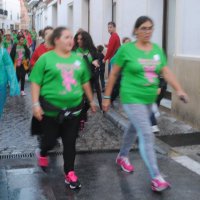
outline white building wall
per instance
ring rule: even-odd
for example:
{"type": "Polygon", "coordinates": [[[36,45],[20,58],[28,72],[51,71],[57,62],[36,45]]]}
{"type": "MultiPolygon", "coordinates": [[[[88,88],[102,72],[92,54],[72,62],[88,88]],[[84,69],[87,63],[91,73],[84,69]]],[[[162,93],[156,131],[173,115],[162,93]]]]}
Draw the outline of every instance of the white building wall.
{"type": "Polygon", "coordinates": [[[132,37],[133,30],[136,19],[142,15],[146,15],[150,16],[153,20],[155,24],[155,28],[152,40],[153,41],[161,45],[162,43],[162,33],[163,5],[163,1],[161,0],[133,0],[135,1],[127,0],[118,0],[117,3],[117,18],[116,20],[118,32],[121,37],[121,38],[126,37],[132,37]]]}
{"type": "Polygon", "coordinates": [[[177,40],[176,47],[176,55],[181,56],[196,57],[200,57],[200,41],[199,43],[200,29],[199,17],[200,7],[200,1],[198,0],[189,0],[191,1],[185,0],[177,0],[177,11],[176,9],[177,14],[176,29],[177,27],[176,36],[176,42],[177,40]]]}
{"type": "MultiPolygon", "coordinates": [[[[107,23],[112,20],[112,0],[90,0],[90,16],[89,25],[88,22],[88,0],[62,0],[60,5],[57,0],[53,0],[48,6],[42,17],[43,22],[40,28],[44,28],[45,25],[58,26],[68,26],[73,31],[74,35],[80,27],[87,31],[89,26],[90,35],[91,34],[96,45],[107,43],[110,36],[107,31],[107,23]],[[57,3],[57,11],[53,6],[57,3]]],[[[200,34],[200,27],[198,22],[200,0],[169,0],[169,11],[168,19],[170,22],[168,32],[168,51],[171,57],[174,54],[181,55],[200,56],[200,43],[197,42],[200,34]]],[[[163,0],[114,0],[116,3],[116,17],[117,31],[122,39],[124,36],[132,37],[133,26],[137,18],[142,15],[147,15],[151,17],[155,24],[155,28],[152,41],[162,45],[163,14],[163,0]]]]}
{"type": "Polygon", "coordinates": [[[14,25],[14,29],[16,24],[17,25],[21,24],[20,23],[20,3],[19,1],[7,0],[3,0],[2,3],[2,7],[3,9],[8,11],[8,16],[1,21],[4,23],[4,28],[6,29],[10,29],[11,25],[14,25]]]}

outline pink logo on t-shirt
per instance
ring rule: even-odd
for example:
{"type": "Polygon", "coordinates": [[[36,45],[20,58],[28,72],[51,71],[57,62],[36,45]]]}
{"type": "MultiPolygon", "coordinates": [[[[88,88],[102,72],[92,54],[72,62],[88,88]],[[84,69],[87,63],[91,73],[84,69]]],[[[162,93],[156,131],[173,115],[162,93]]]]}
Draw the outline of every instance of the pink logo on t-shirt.
{"type": "Polygon", "coordinates": [[[20,66],[22,63],[23,55],[22,51],[18,51],[17,65],[18,66],[20,66]]]}
{"type": "Polygon", "coordinates": [[[74,72],[73,70],[68,71],[62,70],[63,83],[67,90],[67,91],[71,91],[72,88],[71,87],[72,85],[76,85],[77,83],[75,79],[73,78],[74,72]]]}
{"type": "Polygon", "coordinates": [[[145,66],[144,68],[145,74],[145,76],[151,84],[152,83],[154,82],[154,78],[157,78],[158,76],[155,72],[156,66],[145,66]]]}

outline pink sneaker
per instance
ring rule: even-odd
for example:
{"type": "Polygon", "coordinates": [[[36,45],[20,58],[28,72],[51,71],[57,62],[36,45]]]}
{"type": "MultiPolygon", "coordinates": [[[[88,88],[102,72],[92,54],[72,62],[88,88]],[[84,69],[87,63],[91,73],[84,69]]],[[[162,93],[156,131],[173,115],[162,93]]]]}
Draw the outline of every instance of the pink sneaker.
{"type": "Polygon", "coordinates": [[[69,173],[65,175],[65,183],[72,189],[77,189],[81,188],[81,185],[79,181],[77,176],[76,175],[74,171],[70,171],[69,173]]]}
{"type": "Polygon", "coordinates": [[[118,155],[116,159],[116,163],[121,167],[123,171],[130,173],[134,171],[134,167],[130,162],[128,157],[120,156],[118,155]]]}
{"type": "Polygon", "coordinates": [[[47,171],[46,170],[48,166],[48,157],[47,156],[45,157],[40,156],[40,154],[39,150],[36,150],[35,153],[37,158],[38,166],[40,166],[41,167],[43,171],[47,171]]]}
{"type": "Polygon", "coordinates": [[[169,188],[170,186],[171,185],[160,176],[159,176],[157,177],[153,179],[152,178],[151,186],[153,191],[157,192],[161,192],[169,188]]]}

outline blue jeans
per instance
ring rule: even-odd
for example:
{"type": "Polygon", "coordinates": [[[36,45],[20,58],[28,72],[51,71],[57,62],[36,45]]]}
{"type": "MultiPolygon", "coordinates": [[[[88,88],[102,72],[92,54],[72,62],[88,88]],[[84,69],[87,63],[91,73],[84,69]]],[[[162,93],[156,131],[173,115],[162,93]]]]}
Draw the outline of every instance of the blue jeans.
{"type": "Polygon", "coordinates": [[[112,65],[110,61],[108,64],[108,76],[110,74],[112,67],[112,65]]]}
{"type": "Polygon", "coordinates": [[[32,52],[34,52],[36,47],[36,40],[33,40],[32,45],[32,52]]]}
{"type": "Polygon", "coordinates": [[[154,148],[154,135],[151,128],[150,116],[152,112],[151,107],[153,105],[132,104],[124,104],[123,107],[130,121],[128,126],[124,134],[123,139],[122,145],[120,149],[120,156],[128,156],[130,150],[134,142],[137,135],[138,135],[139,139],[139,147],[140,153],[150,173],[152,179],[153,178],[154,178],[160,174],[157,163],[156,154],[154,148]]]}

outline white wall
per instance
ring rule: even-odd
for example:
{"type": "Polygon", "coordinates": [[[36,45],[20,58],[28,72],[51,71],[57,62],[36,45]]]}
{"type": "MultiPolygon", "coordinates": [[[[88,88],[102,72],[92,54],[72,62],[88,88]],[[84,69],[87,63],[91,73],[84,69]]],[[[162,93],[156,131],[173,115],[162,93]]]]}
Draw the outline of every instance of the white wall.
{"type": "Polygon", "coordinates": [[[200,9],[200,1],[198,0],[177,0],[177,14],[178,12],[177,21],[177,36],[176,34],[177,41],[176,46],[177,44],[176,54],[178,55],[189,56],[200,57],[200,44],[199,40],[200,34],[200,25],[199,21],[200,9]]]}
{"type": "Polygon", "coordinates": [[[20,2],[18,1],[8,0],[4,0],[2,1],[3,5],[3,9],[8,11],[8,15],[3,21],[5,30],[6,29],[10,29],[10,25],[14,25],[14,29],[15,28],[15,24],[19,24],[20,22],[20,2]],[[11,13],[12,15],[12,20],[11,17],[11,13]]]}
{"type": "Polygon", "coordinates": [[[163,1],[161,0],[133,0],[135,1],[127,0],[118,0],[117,3],[117,28],[118,32],[121,37],[121,38],[126,37],[132,37],[133,28],[136,20],[139,17],[143,15],[147,15],[153,19],[155,26],[154,34],[153,35],[152,40],[160,45],[162,45],[162,29],[163,9],[163,1]]]}

